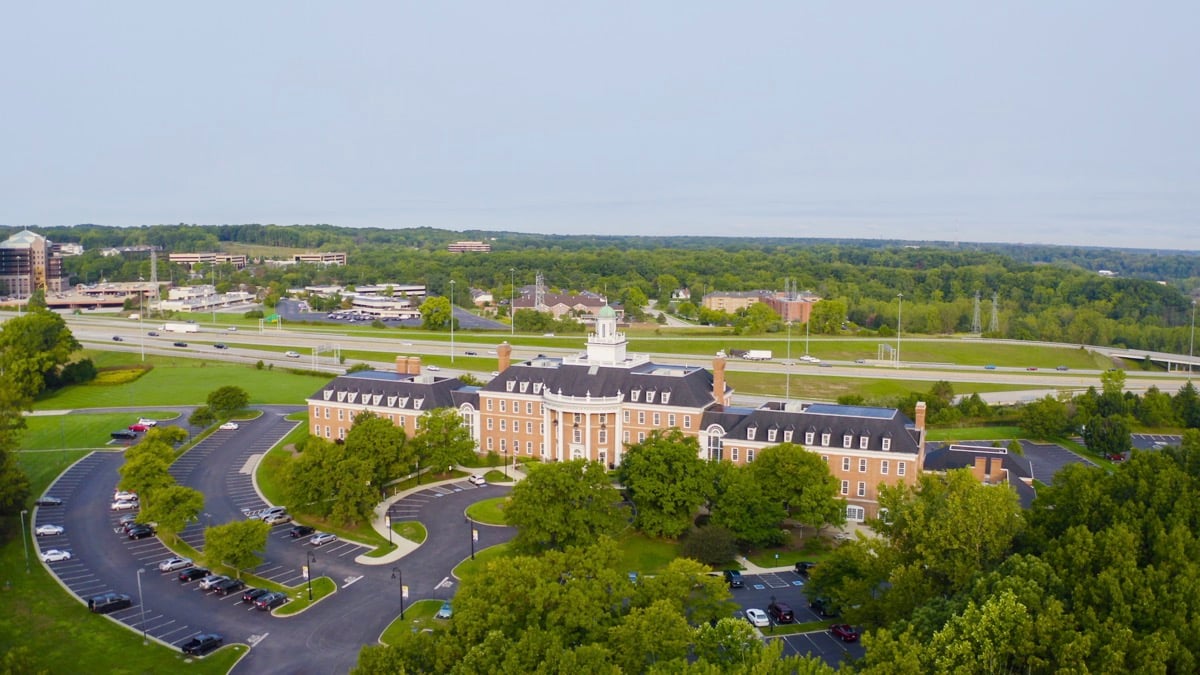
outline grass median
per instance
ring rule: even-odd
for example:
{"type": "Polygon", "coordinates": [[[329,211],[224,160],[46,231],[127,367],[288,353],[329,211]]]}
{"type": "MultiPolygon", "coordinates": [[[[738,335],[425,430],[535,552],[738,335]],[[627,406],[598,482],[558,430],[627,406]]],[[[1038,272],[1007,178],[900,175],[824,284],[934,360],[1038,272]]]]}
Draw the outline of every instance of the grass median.
{"type": "Polygon", "coordinates": [[[397,617],[381,634],[379,641],[386,645],[395,645],[403,634],[415,632],[435,626],[434,616],[442,604],[441,600],[426,599],[417,601],[405,609],[404,618],[397,617]]]}

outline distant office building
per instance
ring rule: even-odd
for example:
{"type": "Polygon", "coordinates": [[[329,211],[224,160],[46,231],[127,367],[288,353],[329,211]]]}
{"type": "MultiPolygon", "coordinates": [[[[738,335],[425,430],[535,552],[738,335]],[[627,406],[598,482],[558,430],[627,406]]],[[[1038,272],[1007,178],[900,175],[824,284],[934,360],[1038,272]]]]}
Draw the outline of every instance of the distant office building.
{"type": "Polygon", "coordinates": [[[769,295],[770,291],[760,290],[752,291],[736,291],[714,292],[705,294],[702,301],[702,306],[710,310],[721,311],[732,314],[738,310],[746,308],[761,301],[763,297],[769,295]]]}
{"type": "Polygon", "coordinates": [[[0,286],[5,294],[17,297],[27,297],[36,289],[42,289],[48,292],[61,292],[68,284],[62,265],[62,255],[54,252],[54,244],[44,237],[28,230],[22,230],[0,243],[0,286]]]}
{"type": "Polygon", "coordinates": [[[347,264],[347,254],[344,252],[320,252],[316,253],[311,253],[297,254],[293,255],[293,263],[302,264],[333,265],[338,265],[343,266],[347,264]]]}
{"type": "Polygon", "coordinates": [[[192,270],[199,265],[210,265],[229,264],[240,270],[247,266],[247,256],[241,255],[207,252],[209,253],[170,253],[168,258],[171,263],[186,265],[192,270]]]}
{"type": "Polygon", "coordinates": [[[768,305],[780,316],[783,321],[803,324],[808,322],[811,315],[813,304],[821,300],[818,296],[807,293],[802,293],[790,298],[787,293],[777,293],[761,297],[761,302],[768,305]]]}
{"type": "Polygon", "coordinates": [[[459,241],[449,245],[446,249],[450,252],[491,252],[491,246],[489,243],[478,241],[459,241]]]}

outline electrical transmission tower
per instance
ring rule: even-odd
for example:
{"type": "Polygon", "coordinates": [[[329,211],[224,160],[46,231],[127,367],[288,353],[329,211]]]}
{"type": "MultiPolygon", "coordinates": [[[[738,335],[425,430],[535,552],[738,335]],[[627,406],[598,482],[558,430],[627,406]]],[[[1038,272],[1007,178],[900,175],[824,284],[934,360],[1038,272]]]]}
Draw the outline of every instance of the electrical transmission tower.
{"type": "Polygon", "coordinates": [[[974,295],[974,305],[972,325],[971,329],[972,333],[979,334],[983,331],[982,330],[980,300],[981,295],[979,291],[977,290],[974,295]]]}
{"type": "Polygon", "coordinates": [[[993,294],[990,324],[989,325],[989,332],[994,334],[999,332],[998,307],[998,292],[993,294]]]}

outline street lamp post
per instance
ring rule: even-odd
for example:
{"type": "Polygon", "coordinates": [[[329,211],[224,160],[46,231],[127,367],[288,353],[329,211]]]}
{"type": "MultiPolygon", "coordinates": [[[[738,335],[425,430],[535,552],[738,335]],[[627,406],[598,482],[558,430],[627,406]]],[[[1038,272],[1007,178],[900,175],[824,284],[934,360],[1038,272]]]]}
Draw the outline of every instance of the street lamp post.
{"type": "MultiPolygon", "coordinates": [[[[1189,359],[1193,358],[1196,311],[1197,301],[1194,299],[1192,303],[1193,308],[1192,317],[1191,334],[1189,344],[1189,359]]],[[[1194,366],[1192,363],[1189,363],[1189,373],[1193,371],[1194,366]]]]}
{"type": "Polygon", "coordinates": [[[28,510],[22,510],[20,514],[21,518],[22,534],[22,539],[24,547],[26,570],[27,574],[30,573],[30,562],[28,546],[28,537],[27,535],[25,521],[28,514],[28,510]]]}
{"type": "Polygon", "coordinates": [[[144,567],[137,570],[137,583],[139,598],[139,603],[141,614],[141,626],[143,634],[143,643],[144,645],[148,644],[145,619],[145,607],[141,581],[142,575],[145,571],[144,567]]]}
{"type": "Polygon", "coordinates": [[[407,588],[404,586],[402,578],[402,570],[398,567],[392,567],[392,578],[397,579],[400,586],[401,593],[400,608],[400,619],[404,619],[405,609],[405,604],[404,604],[407,593],[407,588]]]}
{"type": "Polygon", "coordinates": [[[515,337],[515,268],[510,268],[510,303],[509,307],[510,321],[510,334],[515,337]]]}
{"type": "Polygon", "coordinates": [[[791,334],[792,322],[788,321],[786,324],[787,328],[787,358],[785,364],[785,400],[790,400],[790,382],[791,360],[791,334]]]}
{"type": "Polygon", "coordinates": [[[310,551],[306,552],[306,565],[308,593],[308,598],[311,603],[312,600],[312,587],[313,565],[316,560],[315,554],[310,551]]]}
{"type": "Polygon", "coordinates": [[[896,362],[896,367],[899,367],[901,359],[901,324],[902,308],[903,294],[899,292],[898,297],[897,335],[896,362]]]}
{"type": "Polygon", "coordinates": [[[454,300],[455,280],[451,279],[450,284],[451,288],[450,301],[450,351],[451,365],[454,361],[454,300]]]}
{"type": "Polygon", "coordinates": [[[478,530],[475,526],[474,522],[468,516],[468,522],[470,526],[471,542],[471,559],[475,561],[475,544],[478,539],[478,530]]]}
{"type": "Polygon", "coordinates": [[[389,545],[393,544],[392,537],[392,518],[390,514],[386,514],[385,517],[385,521],[389,536],[389,545]]]}

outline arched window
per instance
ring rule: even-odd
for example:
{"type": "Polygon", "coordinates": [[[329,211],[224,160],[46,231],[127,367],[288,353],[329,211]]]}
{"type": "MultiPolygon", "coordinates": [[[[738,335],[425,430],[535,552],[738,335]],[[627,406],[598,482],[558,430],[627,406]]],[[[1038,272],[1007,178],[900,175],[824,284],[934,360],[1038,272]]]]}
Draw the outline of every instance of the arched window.
{"type": "Polygon", "coordinates": [[[846,508],[846,519],[849,521],[861,522],[865,520],[865,510],[862,506],[848,505],[846,508]]]}
{"type": "Polygon", "coordinates": [[[707,459],[711,461],[720,461],[723,457],[723,443],[724,429],[718,425],[713,425],[708,428],[707,439],[707,459]]]}

